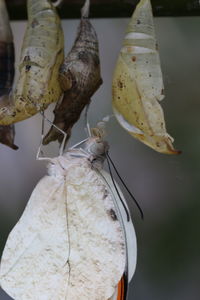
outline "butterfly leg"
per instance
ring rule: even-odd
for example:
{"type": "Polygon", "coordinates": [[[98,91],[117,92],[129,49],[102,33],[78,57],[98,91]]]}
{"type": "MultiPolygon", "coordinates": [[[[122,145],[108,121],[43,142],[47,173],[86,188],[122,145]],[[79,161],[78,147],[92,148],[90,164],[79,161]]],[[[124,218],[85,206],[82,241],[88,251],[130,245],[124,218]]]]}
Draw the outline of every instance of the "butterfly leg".
{"type": "MultiPolygon", "coordinates": [[[[59,155],[63,155],[64,150],[66,142],[67,137],[67,133],[65,132],[50,121],[44,114],[44,112],[40,112],[43,118],[43,120],[45,120],[49,123],[60,132],[63,134],[63,138],[60,148],[59,155]]],[[[43,132],[42,134],[44,139],[44,123],[43,125],[43,132]]]]}
{"type": "Polygon", "coordinates": [[[89,107],[91,100],[90,101],[86,106],[85,111],[85,127],[87,134],[88,137],[91,137],[92,136],[91,132],[91,128],[89,122],[88,113],[89,107]]]}
{"type": "Polygon", "coordinates": [[[44,114],[44,112],[40,112],[40,113],[42,116],[42,126],[41,141],[36,157],[37,160],[50,160],[50,158],[48,157],[43,157],[39,155],[42,153],[41,148],[43,144],[44,132],[44,122],[46,121],[56,128],[56,129],[62,133],[64,137],[62,143],[60,147],[59,155],[62,155],[64,150],[66,140],[67,136],[67,133],[66,133],[59,128],[48,119],[44,114]]]}
{"type": "Polygon", "coordinates": [[[41,141],[37,152],[36,159],[37,160],[50,160],[50,158],[41,156],[41,154],[43,154],[42,150],[41,149],[41,148],[43,144],[42,142],[44,137],[44,120],[45,122],[44,112],[41,112],[42,118],[42,128],[41,137],[41,141]]]}

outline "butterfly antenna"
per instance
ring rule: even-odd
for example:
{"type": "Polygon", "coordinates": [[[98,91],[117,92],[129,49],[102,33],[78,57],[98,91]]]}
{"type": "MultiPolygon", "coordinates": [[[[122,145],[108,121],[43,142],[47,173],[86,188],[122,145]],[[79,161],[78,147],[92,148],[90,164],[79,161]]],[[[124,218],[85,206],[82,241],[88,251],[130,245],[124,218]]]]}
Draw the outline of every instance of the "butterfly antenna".
{"type": "Polygon", "coordinates": [[[89,107],[90,103],[88,104],[87,105],[85,109],[85,126],[88,137],[91,137],[92,136],[91,131],[91,129],[88,116],[89,107]]]}
{"type": "Polygon", "coordinates": [[[107,162],[108,160],[111,164],[117,175],[125,188],[131,197],[138,209],[141,215],[141,218],[144,219],[144,215],[142,209],[137,201],[131,192],[128,188],[126,184],[120,175],[118,171],[115,166],[115,165],[110,157],[108,153],[106,154],[107,160],[107,162]]]}
{"type": "Polygon", "coordinates": [[[111,178],[112,182],[114,186],[118,196],[123,206],[127,216],[127,220],[129,223],[130,219],[130,218],[128,210],[125,204],[124,203],[124,202],[120,194],[114,179],[113,176],[109,160],[106,154],[106,160],[108,165],[109,171],[111,178]]]}

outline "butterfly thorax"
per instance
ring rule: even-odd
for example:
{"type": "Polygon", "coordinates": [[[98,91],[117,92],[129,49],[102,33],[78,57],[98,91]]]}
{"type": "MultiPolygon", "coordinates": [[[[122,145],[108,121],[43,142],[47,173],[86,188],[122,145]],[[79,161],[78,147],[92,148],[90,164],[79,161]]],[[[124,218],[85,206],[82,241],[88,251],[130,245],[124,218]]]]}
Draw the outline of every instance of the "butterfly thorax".
{"type": "Polygon", "coordinates": [[[83,158],[84,158],[90,163],[92,168],[102,169],[106,154],[109,148],[108,143],[100,138],[101,137],[89,137],[85,142],[82,146],[83,147],[71,149],[65,154],[72,156],[70,157],[83,158]]]}
{"type": "Polygon", "coordinates": [[[102,169],[105,158],[109,147],[107,142],[98,137],[90,137],[79,147],[72,148],[67,151],[61,156],[52,159],[48,167],[49,174],[57,177],[60,179],[61,177],[65,177],[70,169],[76,167],[86,166],[90,168],[97,169],[102,169]]]}

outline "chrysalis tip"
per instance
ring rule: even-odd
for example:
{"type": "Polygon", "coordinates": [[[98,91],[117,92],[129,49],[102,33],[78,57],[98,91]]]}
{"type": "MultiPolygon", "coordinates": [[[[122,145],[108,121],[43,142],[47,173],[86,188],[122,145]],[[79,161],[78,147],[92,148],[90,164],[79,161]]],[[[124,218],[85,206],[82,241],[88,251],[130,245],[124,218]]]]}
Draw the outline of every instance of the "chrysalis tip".
{"type": "Polygon", "coordinates": [[[182,151],[181,150],[177,150],[173,148],[174,149],[170,148],[169,151],[165,152],[162,153],[172,155],[178,155],[182,153],[182,151]]]}
{"type": "Polygon", "coordinates": [[[81,14],[82,18],[88,18],[89,16],[90,4],[90,0],[86,0],[84,4],[84,5],[81,10],[81,14]]]}
{"type": "Polygon", "coordinates": [[[63,1],[64,0],[59,0],[52,2],[52,3],[54,7],[58,7],[63,1]]]}
{"type": "Polygon", "coordinates": [[[13,144],[14,145],[10,146],[13,150],[18,150],[19,148],[17,145],[13,144]]]}

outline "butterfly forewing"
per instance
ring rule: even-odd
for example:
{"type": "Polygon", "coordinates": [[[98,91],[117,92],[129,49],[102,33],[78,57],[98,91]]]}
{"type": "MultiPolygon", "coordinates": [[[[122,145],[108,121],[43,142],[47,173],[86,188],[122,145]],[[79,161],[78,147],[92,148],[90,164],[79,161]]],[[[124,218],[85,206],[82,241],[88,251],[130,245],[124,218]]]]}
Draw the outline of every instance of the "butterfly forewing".
{"type": "Polygon", "coordinates": [[[38,300],[65,299],[69,300],[88,299],[98,300],[103,299],[107,300],[114,296],[117,287],[127,267],[127,248],[126,243],[133,246],[132,253],[134,257],[132,262],[128,260],[129,267],[135,268],[136,246],[135,233],[132,226],[128,229],[133,235],[133,243],[128,242],[120,221],[117,217],[118,213],[113,200],[113,194],[105,183],[95,170],[91,168],[91,163],[86,158],[72,158],[69,154],[52,160],[49,170],[50,175],[43,178],[36,187],[21,218],[9,236],[2,256],[0,275],[2,288],[12,297],[18,300],[23,299],[38,300]]]}

